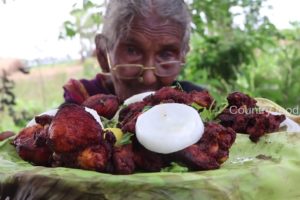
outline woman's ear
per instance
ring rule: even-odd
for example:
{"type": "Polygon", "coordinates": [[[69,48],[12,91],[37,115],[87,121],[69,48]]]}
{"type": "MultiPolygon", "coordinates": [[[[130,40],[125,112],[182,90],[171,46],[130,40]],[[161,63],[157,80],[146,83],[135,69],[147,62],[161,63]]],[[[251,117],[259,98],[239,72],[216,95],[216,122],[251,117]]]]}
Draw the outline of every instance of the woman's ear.
{"type": "Polygon", "coordinates": [[[108,62],[107,58],[106,49],[107,42],[105,36],[104,36],[101,34],[97,34],[95,38],[96,52],[97,59],[100,66],[102,70],[102,72],[106,72],[106,73],[110,71],[108,62]]]}

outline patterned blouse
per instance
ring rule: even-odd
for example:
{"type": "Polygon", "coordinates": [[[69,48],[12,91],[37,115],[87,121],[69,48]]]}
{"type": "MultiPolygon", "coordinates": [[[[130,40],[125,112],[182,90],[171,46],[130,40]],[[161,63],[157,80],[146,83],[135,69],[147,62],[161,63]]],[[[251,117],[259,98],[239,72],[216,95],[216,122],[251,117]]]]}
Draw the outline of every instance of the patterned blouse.
{"type": "MultiPolygon", "coordinates": [[[[98,94],[102,93],[103,94],[115,94],[115,93],[112,81],[109,75],[98,73],[95,78],[90,80],[84,79],[79,80],[71,79],[63,86],[64,92],[64,98],[66,103],[73,103],[80,104],[84,102],[88,97],[98,94]]],[[[174,81],[173,85],[180,84],[180,85],[184,91],[189,92],[193,90],[201,91],[204,90],[201,86],[199,86],[187,81],[174,81]]]]}

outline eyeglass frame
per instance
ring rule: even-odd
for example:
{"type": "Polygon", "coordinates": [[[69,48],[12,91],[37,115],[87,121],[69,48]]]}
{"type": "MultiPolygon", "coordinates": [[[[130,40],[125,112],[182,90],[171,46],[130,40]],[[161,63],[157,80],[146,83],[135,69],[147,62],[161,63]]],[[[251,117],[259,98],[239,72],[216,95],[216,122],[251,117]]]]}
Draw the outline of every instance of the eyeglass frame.
{"type": "MultiPolygon", "coordinates": [[[[156,67],[146,67],[145,65],[141,64],[131,64],[133,63],[127,64],[119,64],[112,66],[111,64],[110,57],[108,51],[106,51],[108,64],[110,69],[111,69],[115,71],[118,67],[126,65],[127,66],[134,66],[141,67],[142,70],[141,71],[139,75],[139,76],[133,78],[131,77],[122,77],[118,75],[119,78],[127,80],[136,79],[140,78],[142,74],[143,74],[145,70],[154,70],[155,75],[162,78],[163,77],[170,77],[174,75],[166,76],[160,76],[155,73],[156,71],[156,67]]],[[[175,61],[169,61],[158,63],[158,65],[172,63],[180,63],[179,69],[186,64],[179,61],[173,60],[175,61]]]]}

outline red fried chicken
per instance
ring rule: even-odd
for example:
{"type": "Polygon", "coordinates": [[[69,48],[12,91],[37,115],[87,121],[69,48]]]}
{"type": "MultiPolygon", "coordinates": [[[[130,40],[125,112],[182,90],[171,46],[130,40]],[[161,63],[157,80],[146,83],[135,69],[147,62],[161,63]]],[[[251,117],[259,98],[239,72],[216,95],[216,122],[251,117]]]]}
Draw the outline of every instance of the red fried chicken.
{"type": "Polygon", "coordinates": [[[100,125],[94,118],[91,114],[85,111],[84,107],[79,106],[75,104],[68,104],[61,107],[53,119],[48,131],[49,131],[49,138],[47,142],[54,152],[59,153],[65,153],[77,151],[89,146],[100,143],[102,139],[102,129],[100,125]]]}
{"type": "Polygon", "coordinates": [[[174,153],[170,155],[173,159],[182,163],[186,165],[189,169],[196,170],[202,170],[215,169],[220,167],[220,165],[228,159],[229,151],[230,148],[234,142],[236,137],[236,133],[230,128],[226,128],[216,123],[211,122],[205,124],[205,130],[203,135],[201,139],[197,143],[186,148],[180,151],[174,153]]]}
{"type": "Polygon", "coordinates": [[[97,95],[92,96],[85,100],[82,104],[82,105],[92,109],[96,110],[99,116],[102,116],[108,119],[114,118],[113,117],[118,110],[119,106],[119,102],[118,98],[114,95],[101,94],[97,94],[97,95]]]}
{"type": "Polygon", "coordinates": [[[243,133],[251,135],[249,137],[253,142],[257,142],[261,136],[265,135],[266,133],[270,133],[275,131],[279,129],[280,125],[285,119],[285,115],[273,115],[264,111],[260,111],[256,104],[256,100],[242,93],[234,92],[227,97],[229,105],[228,108],[223,111],[218,117],[219,120],[221,120],[221,124],[226,127],[230,127],[239,133],[243,133]]]}
{"type": "Polygon", "coordinates": [[[36,165],[49,166],[51,163],[52,157],[52,153],[53,153],[47,145],[45,139],[48,127],[48,125],[44,126],[44,128],[41,124],[37,124],[23,129],[14,140],[13,144],[16,148],[18,153],[21,158],[36,165]]]}

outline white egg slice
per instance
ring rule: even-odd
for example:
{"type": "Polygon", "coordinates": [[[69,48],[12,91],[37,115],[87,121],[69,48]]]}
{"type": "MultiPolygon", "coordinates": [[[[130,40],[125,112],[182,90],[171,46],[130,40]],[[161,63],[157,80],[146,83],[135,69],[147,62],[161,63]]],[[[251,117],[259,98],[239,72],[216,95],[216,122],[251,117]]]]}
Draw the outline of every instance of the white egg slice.
{"type": "MultiPolygon", "coordinates": [[[[102,124],[100,116],[99,116],[95,110],[87,107],[85,107],[85,111],[92,115],[95,120],[99,123],[102,129],[104,128],[103,124],[102,124]]],[[[44,115],[55,116],[58,110],[59,109],[54,109],[47,111],[40,114],[38,116],[44,115]]],[[[28,127],[32,126],[36,124],[35,118],[31,119],[27,124],[26,127],[28,127]]]]}
{"type": "Polygon", "coordinates": [[[156,92],[152,91],[147,91],[149,92],[140,93],[132,96],[125,100],[123,104],[126,105],[127,105],[137,102],[142,101],[145,97],[150,95],[156,92]]]}
{"type": "Polygon", "coordinates": [[[104,126],[103,125],[100,117],[96,111],[96,110],[86,107],[85,106],[85,111],[91,114],[94,118],[100,125],[103,130],[104,128],[104,126]]]}
{"type": "Polygon", "coordinates": [[[151,151],[159,153],[166,154],[172,153],[183,149],[197,142],[202,136],[204,132],[204,125],[202,121],[198,112],[193,108],[184,104],[172,103],[163,104],[157,105],[153,107],[139,116],[136,123],[136,136],[139,142],[147,149],[151,151]]]}

